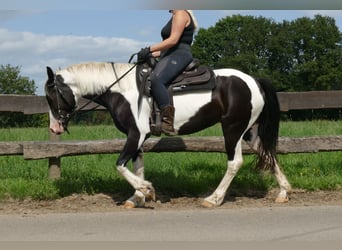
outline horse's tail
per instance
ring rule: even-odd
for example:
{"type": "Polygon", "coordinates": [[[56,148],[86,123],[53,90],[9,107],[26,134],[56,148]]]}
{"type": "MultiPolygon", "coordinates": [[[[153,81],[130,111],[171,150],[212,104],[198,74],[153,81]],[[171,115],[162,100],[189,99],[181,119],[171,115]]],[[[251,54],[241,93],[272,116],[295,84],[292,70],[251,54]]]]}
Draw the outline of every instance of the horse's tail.
{"type": "Polygon", "coordinates": [[[271,82],[267,79],[258,79],[258,83],[259,82],[264,93],[264,99],[265,103],[262,111],[258,120],[258,134],[260,141],[258,152],[258,160],[256,166],[257,169],[274,171],[275,166],[276,162],[276,149],[278,141],[279,132],[280,114],[280,107],[276,91],[271,82]]]}

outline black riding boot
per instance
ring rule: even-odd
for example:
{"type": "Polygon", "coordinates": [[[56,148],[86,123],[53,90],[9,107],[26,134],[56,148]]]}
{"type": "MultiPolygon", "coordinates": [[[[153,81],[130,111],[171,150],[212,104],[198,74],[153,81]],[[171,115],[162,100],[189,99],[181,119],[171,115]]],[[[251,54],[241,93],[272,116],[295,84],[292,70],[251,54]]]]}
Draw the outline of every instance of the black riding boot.
{"type": "Polygon", "coordinates": [[[162,132],[165,133],[167,135],[175,135],[174,126],[173,128],[174,118],[175,109],[173,106],[169,105],[168,105],[161,109],[162,125],[161,124],[162,132]]]}

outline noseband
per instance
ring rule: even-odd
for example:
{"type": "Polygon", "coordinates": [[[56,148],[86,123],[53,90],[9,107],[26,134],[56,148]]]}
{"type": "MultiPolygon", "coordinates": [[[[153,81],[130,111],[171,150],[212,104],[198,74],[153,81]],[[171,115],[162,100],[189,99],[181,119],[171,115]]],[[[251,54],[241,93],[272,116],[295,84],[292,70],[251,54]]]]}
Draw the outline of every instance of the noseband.
{"type": "Polygon", "coordinates": [[[67,125],[70,119],[75,112],[76,108],[76,106],[70,103],[70,102],[63,94],[63,92],[56,82],[56,79],[54,79],[53,83],[49,86],[54,88],[56,95],[57,113],[58,117],[57,118],[63,127],[64,131],[66,131],[69,135],[69,132],[67,128],[67,125]],[[61,107],[61,103],[62,101],[66,104],[67,108],[67,110],[71,110],[71,112],[62,111],[61,107]]]}
{"type": "Polygon", "coordinates": [[[62,92],[61,89],[58,88],[57,84],[55,84],[56,95],[57,105],[58,119],[61,123],[63,127],[64,130],[69,134],[70,134],[67,128],[67,125],[76,108],[76,106],[71,105],[68,100],[64,97],[62,92]],[[61,112],[60,99],[61,99],[67,104],[71,111],[71,113],[67,113],[67,111],[65,115],[61,112]]]}

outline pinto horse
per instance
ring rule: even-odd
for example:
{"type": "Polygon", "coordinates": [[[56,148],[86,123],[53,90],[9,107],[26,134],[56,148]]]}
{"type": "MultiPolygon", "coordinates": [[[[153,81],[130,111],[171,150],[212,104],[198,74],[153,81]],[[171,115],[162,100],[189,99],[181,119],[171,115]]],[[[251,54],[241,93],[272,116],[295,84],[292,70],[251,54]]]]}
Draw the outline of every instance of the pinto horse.
{"type": "MultiPolygon", "coordinates": [[[[202,205],[206,207],[213,207],[221,205],[230,184],[243,162],[241,144],[243,139],[257,153],[257,167],[270,170],[274,173],[280,187],[276,202],[286,202],[291,187],[285,176],[281,170],[276,159],[276,147],[278,136],[280,114],[279,105],[276,93],[271,84],[265,79],[256,79],[240,71],[232,69],[219,69],[214,71],[216,86],[213,90],[190,92],[175,95],[173,101],[175,108],[175,116],[174,127],[177,135],[183,135],[197,132],[220,122],[222,127],[227,157],[227,169],[225,175],[214,192],[203,200],[202,205]]],[[[55,73],[51,68],[47,67],[48,80],[46,81],[45,88],[46,97],[50,108],[50,129],[53,133],[60,134],[66,131],[69,118],[75,111],[80,97],[93,100],[107,108],[117,128],[127,135],[127,140],[116,162],[116,168],[135,190],[135,194],[125,202],[124,206],[128,208],[144,206],[146,199],[155,199],[155,192],[152,183],[144,179],[144,170],[142,144],[151,135],[150,124],[150,117],[152,106],[150,97],[144,96],[138,108],[139,91],[137,85],[135,64],[124,64],[105,62],[92,62],[72,65],[55,73]],[[131,159],[133,163],[133,171],[129,170],[126,165],[131,159]]]]}

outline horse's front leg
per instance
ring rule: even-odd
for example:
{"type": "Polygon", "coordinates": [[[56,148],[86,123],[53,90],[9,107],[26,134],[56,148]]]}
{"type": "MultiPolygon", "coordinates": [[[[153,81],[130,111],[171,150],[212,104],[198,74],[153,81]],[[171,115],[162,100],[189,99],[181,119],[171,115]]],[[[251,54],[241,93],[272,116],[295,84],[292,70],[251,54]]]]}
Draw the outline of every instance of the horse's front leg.
{"type": "Polygon", "coordinates": [[[137,206],[143,206],[145,201],[145,198],[155,200],[155,191],[153,187],[151,182],[145,180],[135,175],[127,169],[125,165],[119,165],[118,164],[117,169],[120,173],[131,185],[136,191],[135,190],[135,195],[132,197],[136,197],[132,200],[128,200],[127,202],[132,204],[128,205],[125,205],[125,207],[130,208],[137,206]],[[136,199],[137,203],[134,203],[136,199]]]}
{"type": "Polygon", "coordinates": [[[132,187],[136,190],[134,195],[125,203],[125,208],[139,207],[143,207],[145,203],[145,199],[150,199],[155,200],[155,191],[152,185],[149,181],[144,180],[143,158],[142,151],[139,149],[142,143],[143,142],[139,143],[139,136],[134,136],[130,135],[132,136],[128,136],[126,143],[123,150],[120,155],[117,161],[117,169],[122,176],[130,183],[132,187]],[[126,166],[127,162],[131,159],[133,160],[134,170],[133,174],[126,166]]]}
{"type": "MultiPolygon", "coordinates": [[[[142,149],[139,149],[136,155],[136,156],[133,157],[133,173],[137,176],[144,180],[144,166],[143,153],[142,149]]],[[[137,190],[136,190],[133,196],[132,196],[125,202],[124,206],[125,208],[144,207],[145,203],[145,197],[143,193],[137,190]]]]}

